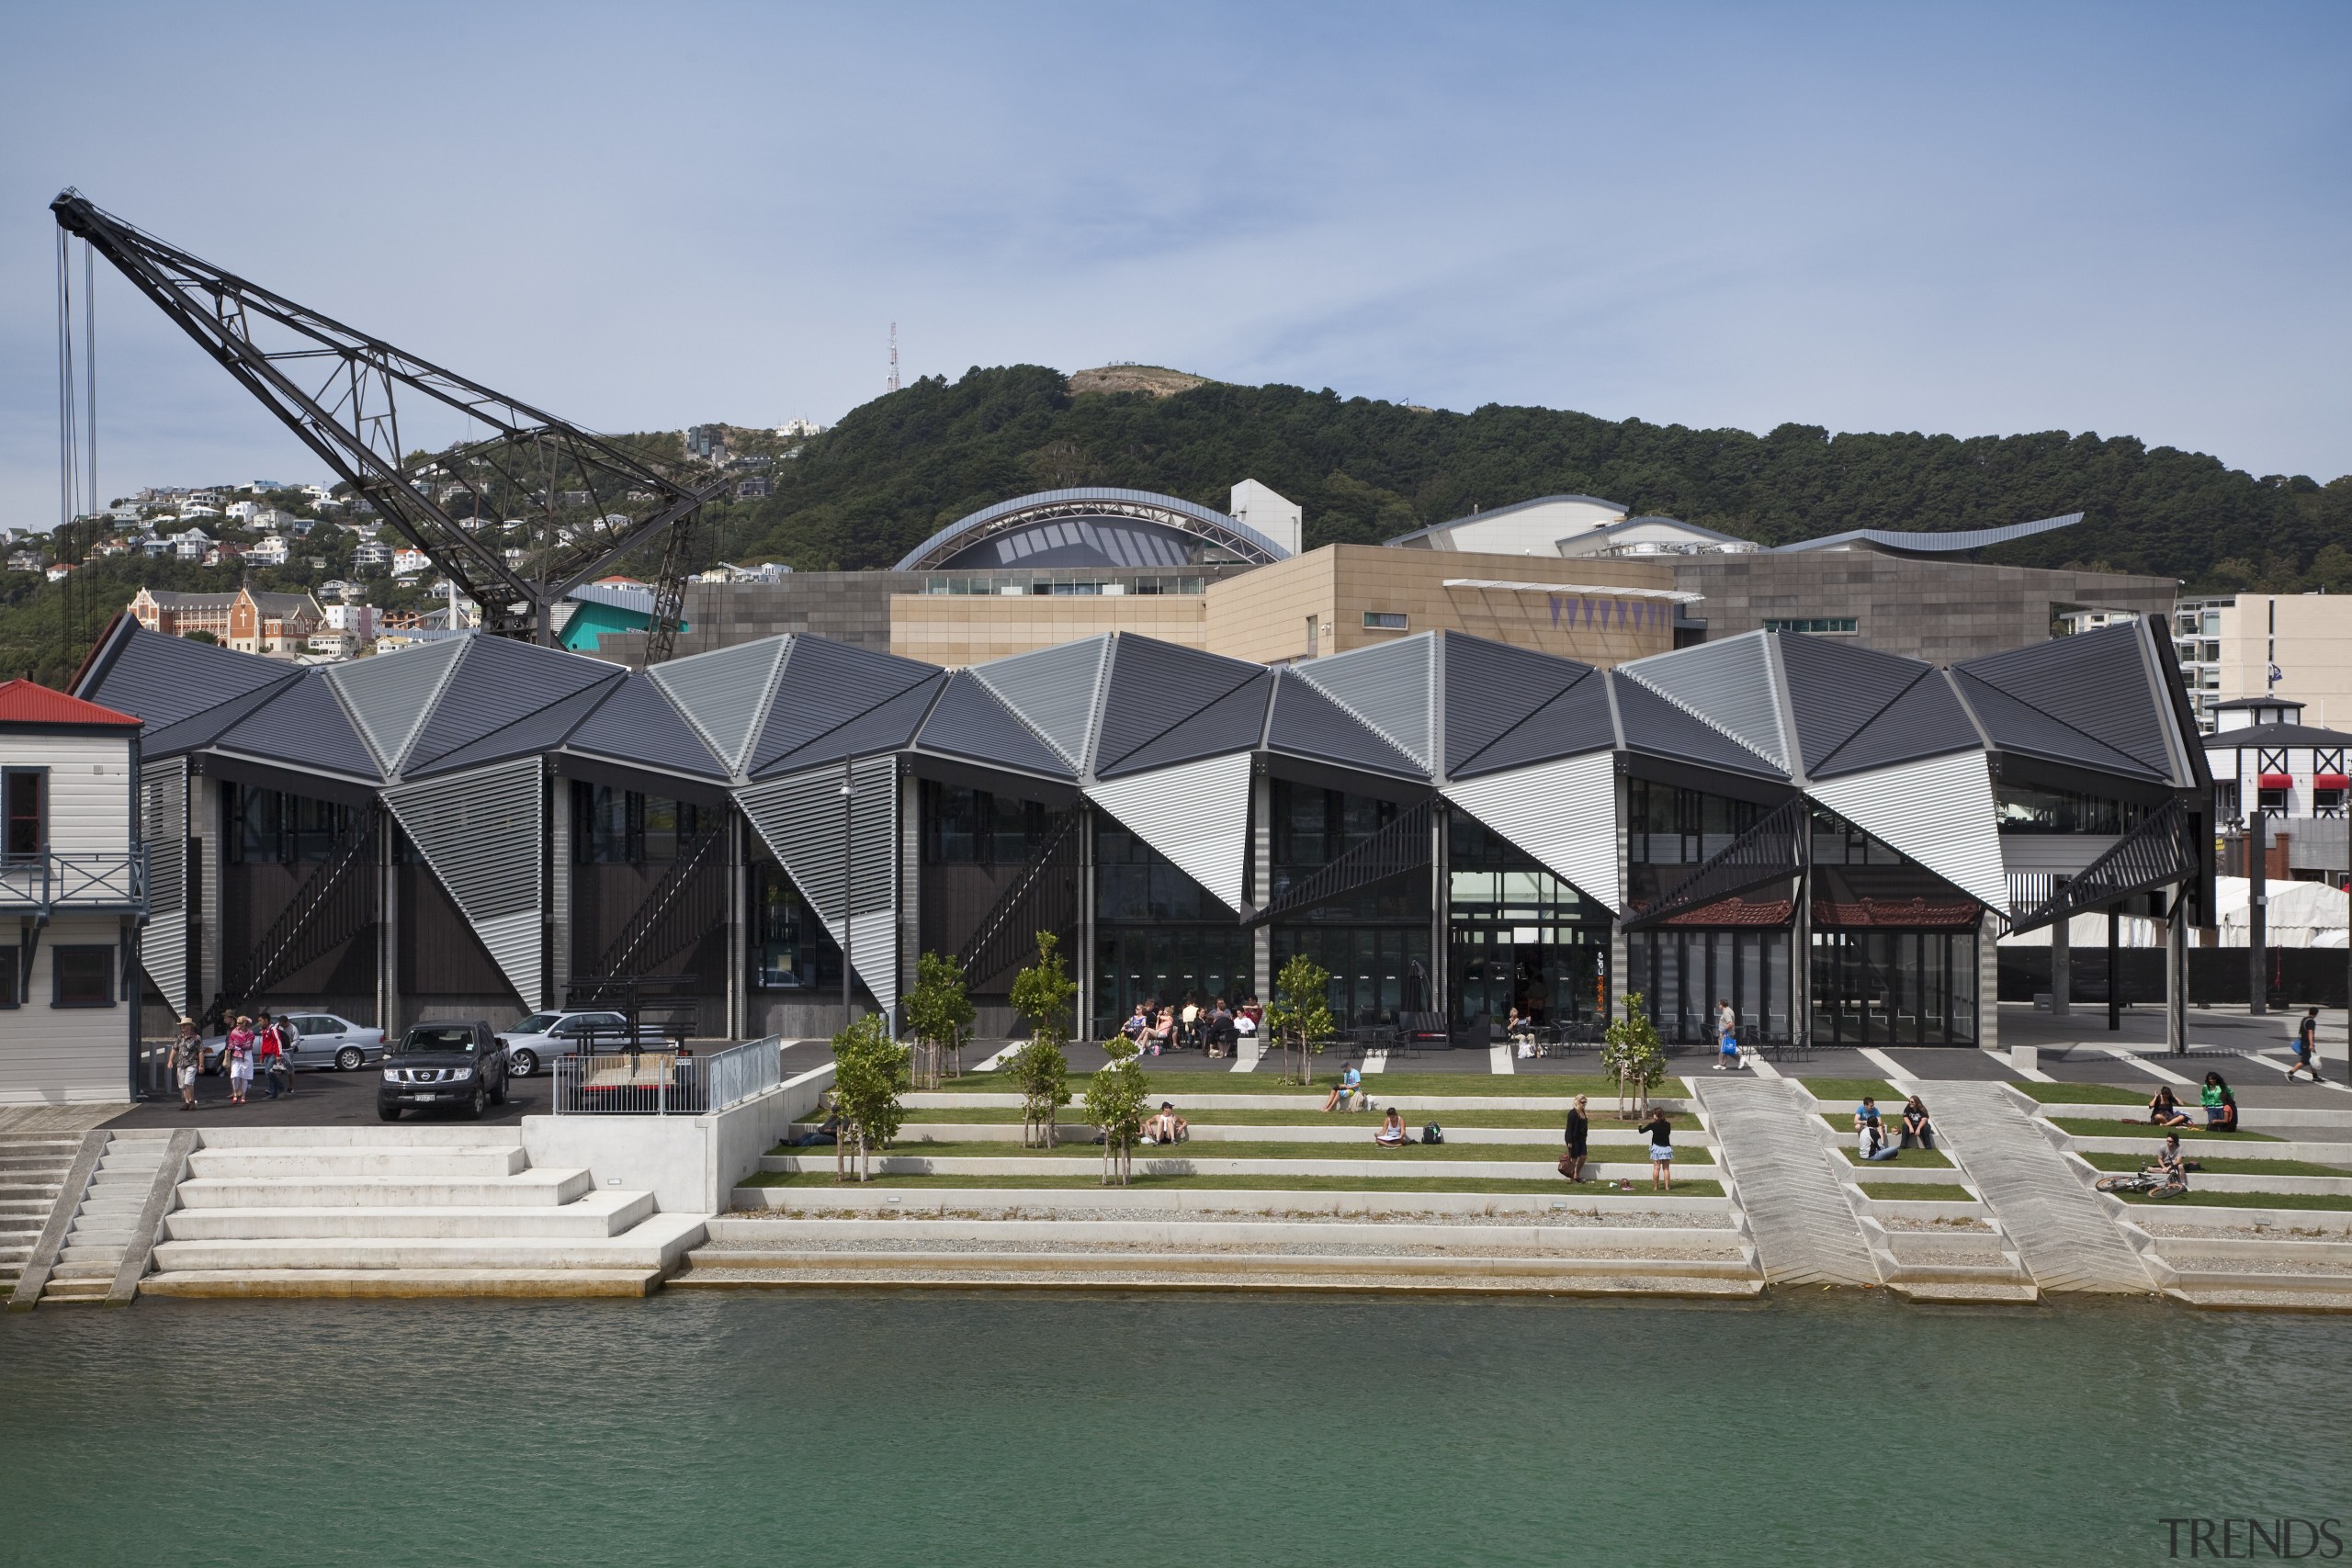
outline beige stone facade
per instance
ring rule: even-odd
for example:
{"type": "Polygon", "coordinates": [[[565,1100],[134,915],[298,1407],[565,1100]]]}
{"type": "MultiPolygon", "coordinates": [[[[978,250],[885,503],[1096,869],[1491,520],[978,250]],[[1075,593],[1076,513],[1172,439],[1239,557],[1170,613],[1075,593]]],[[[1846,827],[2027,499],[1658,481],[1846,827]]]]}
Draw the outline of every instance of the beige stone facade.
{"type": "Polygon", "coordinates": [[[889,649],[895,654],[946,667],[960,667],[1111,632],[1130,632],[1196,649],[1204,646],[1205,602],[1202,594],[1131,594],[1008,595],[897,593],[889,601],[889,649]]]}
{"type": "Polygon", "coordinates": [[[1213,652],[1261,662],[1286,661],[1342,652],[1425,631],[1453,630],[1606,667],[1672,649],[1675,582],[1670,566],[1643,559],[1579,559],[1334,545],[1211,585],[1207,592],[1206,647],[1213,652]]]}

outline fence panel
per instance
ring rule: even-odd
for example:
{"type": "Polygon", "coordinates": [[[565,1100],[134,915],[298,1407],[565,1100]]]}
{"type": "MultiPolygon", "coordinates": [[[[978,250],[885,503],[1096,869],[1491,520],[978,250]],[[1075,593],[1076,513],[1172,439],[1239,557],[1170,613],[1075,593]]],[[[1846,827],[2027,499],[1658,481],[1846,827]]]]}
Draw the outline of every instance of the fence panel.
{"type": "Polygon", "coordinates": [[[702,1057],[661,1050],[613,1055],[572,1055],[555,1058],[552,1099],[554,1114],[693,1115],[727,1109],[781,1083],[780,1037],[772,1036],[702,1057]]]}

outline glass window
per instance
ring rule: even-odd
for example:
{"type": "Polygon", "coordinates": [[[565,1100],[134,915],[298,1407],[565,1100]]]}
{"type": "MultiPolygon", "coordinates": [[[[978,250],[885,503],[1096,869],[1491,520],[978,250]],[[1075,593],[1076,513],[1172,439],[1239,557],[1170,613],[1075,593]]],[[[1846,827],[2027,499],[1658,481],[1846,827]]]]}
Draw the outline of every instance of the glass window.
{"type": "Polygon", "coordinates": [[[1408,616],[1404,613],[1364,611],[1363,618],[1364,629],[1391,630],[1408,630],[1408,616]]]}
{"type": "Polygon", "coordinates": [[[46,769],[9,769],[5,772],[6,856],[11,859],[32,859],[43,854],[46,848],[46,769]]]}
{"type": "Polygon", "coordinates": [[[115,1004],[112,983],[114,947],[102,945],[55,947],[52,952],[54,994],[51,1006],[58,1008],[109,1008],[115,1004]]]}
{"type": "Polygon", "coordinates": [[[20,1004],[21,989],[17,964],[18,953],[15,949],[0,949],[0,1009],[17,1009],[20,1004]]]}
{"type": "Polygon", "coordinates": [[[699,831],[698,808],[692,804],[658,796],[636,796],[641,803],[641,859],[650,862],[670,862],[692,852],[699,831]]]}
{"type": "Polygon", "coordinates": [[[642,797],[616,786],[579,783],[574,785],[575,824],[574,859],[583,863],[628,863],[640,857],[633,841],[632,818],[640,813],[642,797]]]}
{"type": "Polygon", "coordinates": [[[2076,833],[2118,836],[2137,828],[2145,809],[2132,803],[2075,792],[2042,789],[2004,784],[1996,789],[1998,831],[2005,834],[2063,834],[2076,833]]]}
{"type": "Polygon", "coordinates": [[[763,989],[837,991],[841,983],[840,949],[826,928],[806,903],[781,866],[770,861],[752,866],[752,918],[750,933],[754,986],[763,989]]]}

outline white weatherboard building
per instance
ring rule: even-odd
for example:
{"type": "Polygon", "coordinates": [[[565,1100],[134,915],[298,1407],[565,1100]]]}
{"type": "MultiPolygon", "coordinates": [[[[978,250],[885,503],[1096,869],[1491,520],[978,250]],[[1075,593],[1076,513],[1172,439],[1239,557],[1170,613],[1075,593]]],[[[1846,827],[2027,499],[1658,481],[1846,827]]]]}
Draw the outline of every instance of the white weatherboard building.
{"type": "MultiPolygon", "coordinates": [[[[17,679],[0,685],[0,1105],[121,1102],[130,1098],[139,1033],[137,968],[146,915],[146,863],[139,783],[141,719],[17,679]]],[[[187,832],[184,819],[163,840],[176,851],[187,832]]]]}

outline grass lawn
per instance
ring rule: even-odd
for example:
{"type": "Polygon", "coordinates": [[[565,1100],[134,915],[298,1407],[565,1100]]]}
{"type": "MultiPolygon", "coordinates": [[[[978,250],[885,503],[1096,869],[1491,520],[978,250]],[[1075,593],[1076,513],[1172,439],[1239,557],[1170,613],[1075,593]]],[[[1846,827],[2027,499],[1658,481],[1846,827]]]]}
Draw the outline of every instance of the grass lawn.
{"type": "Polygon", "coordinates": [[[1815,1077],[1799,1074],[1798,1078],[1816,1099],[1827,1102],[1845,1102],[1848,1115],[1864,1096],[1878,1100],[1883,1110],[1891,1105],[1899,1106],[1906,1096],[1895,1091],[1887,1081],[1881,1079],[1815,1077]]]}
{"type": "MultiPolygon", "coordinates": [[[[1371,1143],[1368,1133],[1362,1145],[1272,1142],[1187,1143],[1170,1147],[1138,1145],[1132,1153],[1135,1159],[1359,1159],[1374,1157],[1406,1163],[1440,1160],[1472,1161],[1541,1161],[1555,1166],[1563,1151],[1558,1144],[1512,1145],[1408,1145],[1397,1149],[1380,1149],[1371,1143]]],[[[1099,1160],[1101,1145],[1091,1143],[1065,1143],[1049,1149],[1020,1147],[1017,1144],[991,1142],[901,1144],[886,1153],[923,1157],[1059,1157],[1099,1160]]],[[[778,1147],[771,1153],[831,1159],[831,1145],[805,1148],[778,1147]]],[[[1595,1162],[1647,1164],[1645,1152],[1628,1147],[1623,1157],[1611,1161],[1606,1150],[1596,1152],[1595,1162]]],[[[1707,1150],[1678,1150],[1677,1165],[1711,1165],[1707,1150]]]]}
{"type": "MultiPolygon", "coordinates": [[[[2204,1170],[2218,1174],[2329,1177],[2341,1178],[2352,1173],[2342,1168],[2300,1160],[2272,1160],[2227,1157],[2200,1157],[2195,1162],[2204,1170]]],[[[2140,1169],[2148,1161],[2132,1153],[2083,1153],[2082,1157],[2100,1171],[2129,1172],[2140,1169]]]]}
{"type": "MultiPolygon", "coordinates": [[[[1174,1100],[1189,1122],[1203,1125],[1299,1126],[1360,1126],[1368,1131],[1379,1119],[1377,1112],[1327,1112],[1312,1110],[1237,1108],[1192,1110],[1174,1093],[1162,1093],[1160,1098],[1174,1100]]],[[[1435,1118],[1444,1126],[1539,1129],[1564,1134],[1566,1111],[1548,1109],[1504,1109],[1412,1113],[1416,1132],[1420,1122],[1435,1118]]],[[[1018,1107],[930,1107],[907,1110],[905,1123],[1019,1124],[1023,1117],[1018,1107]]],[[[1612,1113],[1593,1116],[1595,1131],[1634,1131],[1637,1122],[1618,1121],[1612,1113]]],[[[1062,1109],[1057,1123],[1063,1126],[1086,1125],[1080,1104],[1062,1109]]],[[[1700,1124],[1695,1115],[1669,1112],[1669,1123],[1679,1131],[1696,1130],[1700,1124]]]]}
{"type": "Polygon", "coordinates": [[[1850,1145],[1846,1145],[1841,1150],[1849,1163],[1858,1166],[1871,1165],[1909,1168],[1951,1168],[1953,1162],[1941,1151],[1913,1147],[1901,1150],[1894,1159],[1872,1162],[1864,1162],[1857,1150],[1850,1145]]]}
{"type": "Polygon", "coordinates": [[[2159,1142],[2170,1132],[2177,1132],[2185,1144],[2206,1141],[2223,1142],[2281,1142],[2274,1135],[2250,1132],[2210,1133],[2200,1126],[2166,1128],[2087,1118],[2051,1117],[2052,1123],[2074,1136],[2143,1138],[2159,1142]]]}
{"type": "Polygon", "coordinates": [[[2190,1192],[2170,1200],[2156,1200],[2143,1194],[2113,1194],[2125,1202],[2157,1207],[2187,1205],[2267,1209],[2332,1211],[2352,1209],[2352,1196],[2299,1194],[2215,1192],[2196,1190],[2192,1174],[2190,1192]]]}
{"type": "MultiPolygon", "coordinates": [[[[1478,1072],[1382,1072],[1365,1075],[1365,1085],[1376,1100],[1383,1095],[1498,1098],[1570,1098],[1580,1093],[1591,1097],[1594,1112],[1613,1111],[1617,1093],[1614,1080],[1592,1075],[1498,1075],[1478,1072]]],[[[1146,1072],[1150,1093],[1175,1100],[1185,1094],[1324,1095],[1338,1079],[1345,1063],[1317,1066],[1311,1085],[1287,1084],[1271,1061],[1251,1073],[1208,1071],[1146,1072]]],[[[1003,1071],[997,1071],[943,1080],[939,1093],[1018,1093],[1018,1088],[1003,1071]]],[[[1074,1089],[1081,1089],[1085,1075],[1074,1069],[1069,1077],[1074,1089]]],[[[1680,1098],[1679,1087],[1669,1084],[1660,1089],[1668,1098],[1680,1098]]]]}
{"type": "MultiPolygon", "coordinates": [[[[1402,1192],[1448,1192],[1554,1195],[1567,1199],[1602,1195],[1625,1195],[1614,1183],[1590,1182],[1574,1185],[1558,1178],[1501,1179],[1466,1179],[1395,1178],[1368,1184],[1365,1178],[1298,1176],[1166,1177],[1137,1172],[1129,1186],[1137,1189],[1180,1189],[1265,1191],[1361,1192],[1374,1196],[1402,1192]]],[[[1075,1190],[1099,1187],[1095,1176],[876,1176],[870,1183],[843,1183],[876,1188],[950,1190],[964,1189],[1075,1190]]],[[[831,1187],[836,1184],[831,1171],[756,1174],[741,1184],[749,1187],[831,1187]]],[[[1723,1197],[1721,1184],[1713,1180],[1676,1180],[1672,1197],[1723,1197]]],[[[1646,1179],[1634,1184],[1636,1193],[1650,1192],[1646,1179]]]]}
{"type": "Polygon", "coordinates": [[[2018,1082],[2008,1086],[2022,1091],[2038,1103],[2112,1104],[2145,1105],[2152,1097],[2154,1089],[2143,1092],[2098,1084],[2018,1082]]]}
{"type": "Polygon", "coordinates": [[[1976,1198],[1967,1188],[1957,1184],[1922,1183],[1862,1182],[1859,1185],[1863,1193],[1875,1201],[1972,1201],[1976,1198]]]}

